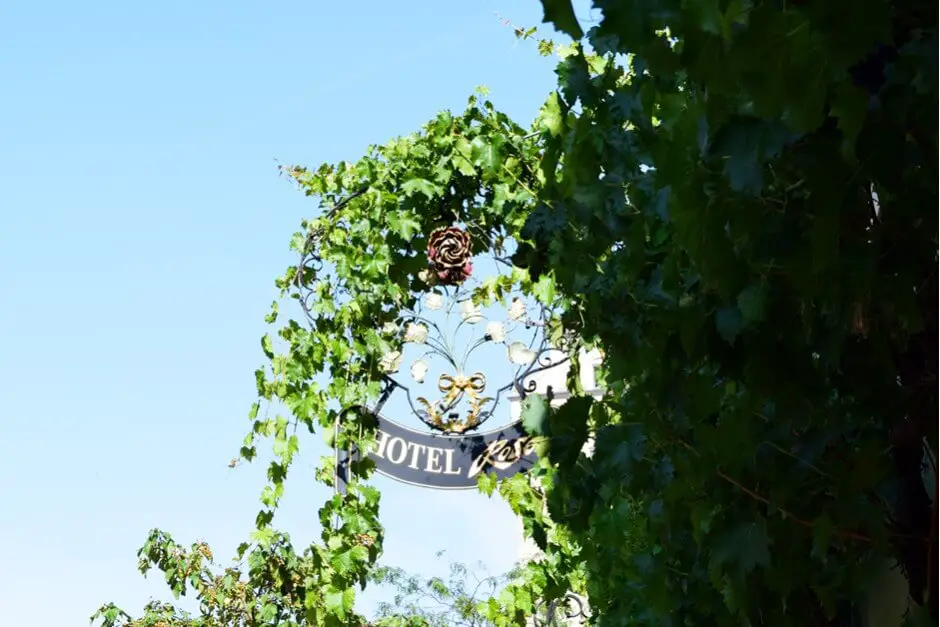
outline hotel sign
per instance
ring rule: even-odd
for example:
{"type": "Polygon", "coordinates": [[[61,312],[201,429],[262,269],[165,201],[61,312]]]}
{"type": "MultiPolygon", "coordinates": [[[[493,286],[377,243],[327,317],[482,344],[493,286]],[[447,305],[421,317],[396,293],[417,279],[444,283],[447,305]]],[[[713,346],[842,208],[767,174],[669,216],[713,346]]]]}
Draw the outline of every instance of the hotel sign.
{"type": "MultiPolygon", "coordinates": [[[[479,474],[491,473],[502,479],[530,469],[536,461],[535,439],[527,434],[520,421],[490,432],[456,435],[420,432],[404,426],[379,415],[376,442],[368,457],[374,461],[378,472],[403,483],[441,489],[471,489],[476,487],[479,474]]],[[[337,478],[344,484],[347,463],[340,459],[337,478]]]]}

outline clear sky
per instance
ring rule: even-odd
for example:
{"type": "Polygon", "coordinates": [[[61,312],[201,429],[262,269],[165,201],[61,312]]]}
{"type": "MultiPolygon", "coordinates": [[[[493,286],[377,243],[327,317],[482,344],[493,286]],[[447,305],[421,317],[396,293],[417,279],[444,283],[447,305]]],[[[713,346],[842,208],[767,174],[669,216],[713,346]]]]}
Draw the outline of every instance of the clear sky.
{"type": "MultiPolygon", "coordinates": [[[[80,626],[101,602],[112,600],[134,612],[150,597],[170,598],[159,575],[145,580],[136,571],[136,551],[152,526],[165,529],[187,544],[202,537],[225,559],[251,530],[265,471],[260,464],[227,469],[248,427],[247,411],[254,396],[253,370],[264,361],[258,341],[266,327],[262,319],[276,293],[273,281],[293,259],[286,246],[302,218],[318,207],[276,174],[275,162],[310,165],[358,157],[367,145],[412,131],[442,108],[462,109],[474,86],[486,83],[497,106],[527,125],[554,84],[553,61],[539,58],[532,44],[519,44],[495,14],[532,26],[542,19],[538,0],[438,2],[365,2],[172,0],[161,2],[11,0],[0,4],[0,386],[4,402],[0,414],[0,621],[5,625],[80,626]]],[[[520,532],[506,505],[472,492],[442,493],[382,481],[388,563],[430,573],[438,549],[463,562],[481,560],[497,572],[510,566],[519,550],[520,532]]],[[[313,454],[295,466],[279,522],[299,545],[319,534],[316,512],[327,494],[312,481],[313,454]]]]}

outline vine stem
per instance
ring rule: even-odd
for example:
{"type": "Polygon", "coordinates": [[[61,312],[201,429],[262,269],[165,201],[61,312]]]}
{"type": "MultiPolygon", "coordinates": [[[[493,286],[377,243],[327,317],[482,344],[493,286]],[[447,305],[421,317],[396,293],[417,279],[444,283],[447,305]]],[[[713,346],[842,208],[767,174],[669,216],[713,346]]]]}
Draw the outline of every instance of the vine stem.
{"type": "Polygon", "coordinates": [[[932,588],[933,583],[932,579],[933,571],[932,563],[936,549],[935,539],[938,529],[938,467],[930,449],[929,444],[925,442],[934,467],[934,494],[930,527],[930,532],[928,537],[927,564],[925,603],[928,607],[929,596],[935,592],[932,588]]]}
{"type": "MultiPolygon", "coordinates": [[[[784,516],[805,527],[812,529],[814,523],[798,517],[788,511],[781,508],[772,503],[768,498],[746,487],[731,477],[719,470],[716,474],[726,481],[730,483],[754,499],[774,507],[784,514],[784,516]]],[[[872,539],[866,535],[850,531],[835,529],[834,533],[843,537],[871,543],[872,539]]]]}
{"type": "MultiPolygon", "coordinates": [[[[733,485],[752,498],[774,507],[781,512],[784,516],[809,529],[813,528],[813,522],[798,517],[775,504],[766,497],[746,487],[720,470],[716,470],[716,475],[733,485]]],[[[872,538],[861,533],[837,529],[832,532],[841,537],[872,543],[872,538]]],[[[922,540],[932,544],[932,538],[936,530],[935,526],[929,539],[918,536],[913,536],[906,534],[889,534],[893,537],[922,540]]],[[[698,456],[698,451],[690,444],[684,440],[680,439],[678,441],[682,446],[698,456]]],[[[936,522],[937,509],[935,500],[934,507],[934,522],[936,522]]]]}

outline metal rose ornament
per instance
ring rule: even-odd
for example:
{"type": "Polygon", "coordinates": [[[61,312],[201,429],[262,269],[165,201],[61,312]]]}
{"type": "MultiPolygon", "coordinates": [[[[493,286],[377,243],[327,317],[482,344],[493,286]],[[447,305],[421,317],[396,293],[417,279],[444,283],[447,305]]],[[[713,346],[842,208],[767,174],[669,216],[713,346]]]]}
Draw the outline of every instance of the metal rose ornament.
{"type": "Polygon", "coordinates": [[[430,234],[428,242],[428,258],[437,282],[443,285],[457,285],[469,278],[472,272],[472,262],[471,238],[469,233],[455,226],[437,228],[430,234]]]}

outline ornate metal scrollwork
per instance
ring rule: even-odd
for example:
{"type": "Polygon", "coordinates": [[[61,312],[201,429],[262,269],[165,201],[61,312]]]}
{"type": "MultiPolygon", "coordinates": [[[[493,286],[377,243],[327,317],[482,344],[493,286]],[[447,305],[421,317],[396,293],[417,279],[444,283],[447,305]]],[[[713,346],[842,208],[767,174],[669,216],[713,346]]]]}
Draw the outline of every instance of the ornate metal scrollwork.
{"type": "Polygon", "coordinates": [[[432,429],[448,433],[463,433],[476,429],[490,418],[506,393],[514,389],[522,396],[534,391],[531,375],[560,364],[565,360],[553,359],[543,331],[550,312],[534,302],[527,307],[521,295],[511,295],[507,306],[486,312],[472,302],[473,288],[471,279],[460,286],[443,286],[438,283],[420,298],[414,308],[402,311],[400,328],[389,330],[402,340],[402,351],[392,351],[382,363],[387,378],[404,391],[414,414],[432,429]],[[437,398],[416,389],[426,382],[434,361],[443,366],[443,372],[435,373],[437,398]],[[492,387],[489,380],[498,375],[499,361],[513,369],[501,384],[492,387]],[[411,381],[406,381],[401,375],[407,350],[420,352],[407,368],[411,381]],[[484,363],[471,367],[471,357],[487,352],[484,363]],[[455,327],[446,323],[455,318],[460,318],[455,327]],[[505,351],[501,360],[493,349],[505,351]],[[535,309],[538,317],[529,316],[529,309],[535,309]],[[481,334],[471,329],[483,329],[481,334]]]}
{"type": "MultiPolygon", "coordinates": [[[[392,347],[380,360],[379,366],[391,390],[402,390],[414,415],[432,429],[446,433],[461,434],[478,428],[493,415],[504,396],[512,390],[522,398],[536,390],[533,375],[563,363],[568,358],[559,359],[557,349],[548,345],[545,328],[552,315],[546,307],[518,291],[505,292],[508,284],[504,279],[495,295],[473,269],[488,261],[494,262],[497,276],[513,266],[495,250],[473,257],[471,232],[456,225],[433,230],[428,241],[427,266],[414,277],[425,289],[413,295],[413,305],[400,311],[396,321],[382,331],[392,347]],[[498,301],[482,308],[478,304],[481,290],[498,301]],[[494,349],[504,351],[502,360],[494,349]]],[[[324,264],[309,241],[295,272],[302,308],[312,323],[317,315],[318,301],[341,297],[343,286],[310,279],[324,272],[324,264]]]]}
{"type": "Polygon", "coordinates": [[[537,605],[533,621],[535,627],[561,627],[571,625],[573,620],[575,625],[584,625],[591,616],[583,598],[569,591],[563,598],[550,601],[546,605],[543,600],[537,605]]]}

